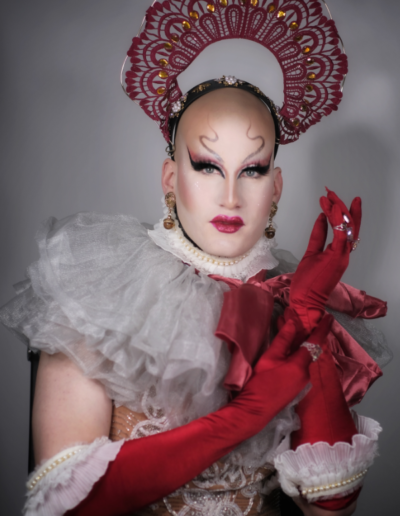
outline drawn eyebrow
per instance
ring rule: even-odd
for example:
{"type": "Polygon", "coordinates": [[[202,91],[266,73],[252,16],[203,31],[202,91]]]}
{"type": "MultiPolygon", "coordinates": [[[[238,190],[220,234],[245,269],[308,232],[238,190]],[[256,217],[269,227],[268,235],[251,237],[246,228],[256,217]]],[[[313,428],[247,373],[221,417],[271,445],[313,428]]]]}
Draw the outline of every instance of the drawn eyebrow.
{"type": "Polygon", "coordinates": [[[208,137],[202,134],[199,138],[201,145],[212,154],[216,157],[218,158],[221,163],[224,163],[223,159],[214,151],[210,148],[204,143],[204,140],[206,140],[213,143],[217,142],[219,139],[219,137],[215,130],[210,126],[211,130],[213,131],[215,135],[214,139],[208,137]]]}
{"type": "Polygon", "coordinates": [[[251,127],[251,123],[247,131],[247,137],[252,140],[255,140],[260,139],[262,142],[260,146],[256,151],[252,153],[248,156],[245,159],[242,163],[243,164],[248,160],[251,158],[252,158],[258,154],[265,146],[265,140],[261,135],[253,137],[250,137],[249,134],[251,127]]]}

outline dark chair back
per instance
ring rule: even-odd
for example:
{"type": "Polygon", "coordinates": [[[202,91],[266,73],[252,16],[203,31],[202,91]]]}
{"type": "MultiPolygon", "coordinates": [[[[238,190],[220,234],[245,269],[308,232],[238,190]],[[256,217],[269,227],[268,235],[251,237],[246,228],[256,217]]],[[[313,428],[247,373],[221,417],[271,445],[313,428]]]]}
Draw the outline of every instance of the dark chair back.
{"type": "Polygon", "coordinates": [[[32,348],[28,344],[28,350],[27,355],[31,365],[30,392],[30,403],[29,426],[29,444],[28,467],[28,475],[34,470],[35,466],[34,452],[33,448],[32,427],[32,413],[35,390],[36,379],[40,356],[40,351],[32,348]]]}

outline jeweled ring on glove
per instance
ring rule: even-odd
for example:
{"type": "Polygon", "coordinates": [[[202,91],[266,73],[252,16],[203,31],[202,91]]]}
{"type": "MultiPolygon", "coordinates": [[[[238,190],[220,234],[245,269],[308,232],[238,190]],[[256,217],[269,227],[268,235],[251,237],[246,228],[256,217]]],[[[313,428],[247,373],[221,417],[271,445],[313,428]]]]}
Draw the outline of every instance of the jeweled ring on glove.
{"type": "Polygon", "coordinates": [[[353,242],[354,240],[353,236],[354,237],[353,229],[350,225],[349,227],[346,222],[345,222],[341,224],[333,227],[333,230],[345,231],[347,235],[347,239],[349,242],[353,242]]]}
{"type": "Polygon", "coordinates": [[[317,344],[309,343],[310,342],[305,342],[299,347],[305,347],[309,352],[312,358],[312,361],[315,362],[323,352],[321,347],[317,344]]]}

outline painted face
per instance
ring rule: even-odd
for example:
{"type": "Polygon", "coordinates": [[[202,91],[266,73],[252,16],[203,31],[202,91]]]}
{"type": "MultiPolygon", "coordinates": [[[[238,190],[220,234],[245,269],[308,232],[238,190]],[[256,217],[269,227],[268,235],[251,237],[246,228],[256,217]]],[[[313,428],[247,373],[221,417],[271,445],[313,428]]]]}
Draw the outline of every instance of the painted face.
{"type": "Polygon", "coordinates": [[[278,202],[282,187],[281,170],[274,167],[273,155],[275,138],[273,121],[268,109],[254,96],[241,90],[227,89],[209,93],[192,104],[183,115],[178,128],[176,143],[175,162],[166,159],[163,170],[163,192],[173,191],[176,196],[177,210],[180,222],[187,235],[204,251],[210,254],[223,257],[238,257],[249,251],[262,236],[267,225],[272,201],[278,202]]]}

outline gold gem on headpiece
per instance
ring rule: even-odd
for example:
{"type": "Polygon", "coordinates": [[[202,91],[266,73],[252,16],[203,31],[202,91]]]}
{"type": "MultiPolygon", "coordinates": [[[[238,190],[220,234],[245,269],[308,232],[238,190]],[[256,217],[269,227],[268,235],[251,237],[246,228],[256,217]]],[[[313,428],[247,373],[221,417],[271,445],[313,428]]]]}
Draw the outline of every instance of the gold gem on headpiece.
{"type": "Polygon", "coordinates": [[[168,72],[164,71],[166,70],[161,70],[158,75],[159,75],[160,78],[164,79],[168,78],[169,74],[168,76],[168,72]]]}
{"type": "Polygon", "coordinates": [[[314,59],[312,58],[308,58],[304,61],[307,63],[305,64],[309,66],[313,64],[314,64],[314,59]]]}
{"type": "Polygon", "coordinates": [[[176,34],[175,34],[171,36],[171,40],[175,43],[178,43],[179,41],[179,36],[176,34]]]}
{"type": "Polygon", "coordinates": [[[191,26],[189,22],[185,20],[183,22],[182,20],[182,25],[185,30],[190,30],[191,28],[191,26]]]}
{"type": "Polygon", "coordinates": [[[226,0],[220,0],[220,5],[223,7],[227,7],[228,3],[228,1],[226,0]]]}
{"type": "Polygon", "coordinates": [[[199,13],[196,11],[191,11],[190,13],[190,17],[193,19],[198,20],[199,18],[199,13]]]}
{"type": "Polygon", "coordinates": [[[160,66],[164,67],[168,66],[168,61],[165,59],[160,59],[159,63],[160,65],[160,66]]]}
{"type": "Polygon", "coordinates": [[[315,80],[316,78],[316,74],[314,73],[310,73],[307,75],[307,79],[310,80],[315,80]]]}
{"type": "Polygon", "coordinates": [[[211,13],[214,13],[215,11],[215,6],[212,4],[210,2],[207,6],[207,10],[211,13]]]}
{"type": "Polygon", "coordinates": [[[298,127],[300,123],[300,120],[297,118],[293,118],[295,119],[291,119],[292,124],[294,127],[298,127]]]}
{"type": "Polygon", "coordinates": [[[276,8],[277,7],[273,4],[270,4],[268,7],[268,12],[271,13],[275,12],[276,8]]]}
{"type": "Polygon", "coordinates": [[[309,92],[313,91],[314,88],[312,84],[307,84],[305,88],[307,92],[309,92]]]}
{"type": "Polygon", "coordinates": [[[305,46],[307,47],[304,47],[302,51],[304,53],[302,54],[307,54],[311,52],[311,48],[309,46],[305,46]]]}
{"type": "Polygon", "coordinates": [[[284,11],[279,11],[277,14],[277,18],[279,19],[283,19],[286,15],[286,12],[284,11]]]}
{"type": "Polygon", "coordinates": [[[303,38],[303,35],[299,34],[298,36],[297,34],[294,38],[294,39],[296,42],[300,42],[303,38]]]}
{"type": "Polygon", "coordinates": [[[164,48],[168,51],[172,51],[173,47],[171,43],[167,42],[164,44],[164,48]]]}
{"type": "Polygon", "coordinates": [[[192,90],[192,93],[199,93],[204,91],[209,87],[212,85],[209,83],[204,83],[202,84],[201,84],[192,90]]]}
{"type": "Polygon", "coordinates": [[[161,87],[157,89],[157,93],[158,95],[162,95],[166,92],[166,88],[165,87],[161,87]]]}
{"type": "Polygon", "coordinates": [[[289,26],[290,30],[294,31],[298,29],[299,27],[298,23],[296,22],[292,22],[289,26]]]}
{"type": "Polygon", "coordinates": [[[258,5],[258,0],[251,0],[251,4],[254,8],[255,7],[258,5]]]}

